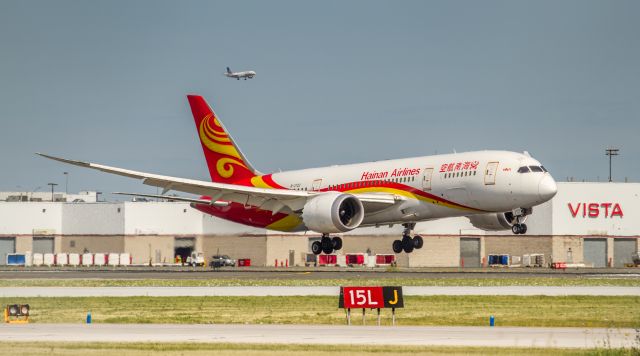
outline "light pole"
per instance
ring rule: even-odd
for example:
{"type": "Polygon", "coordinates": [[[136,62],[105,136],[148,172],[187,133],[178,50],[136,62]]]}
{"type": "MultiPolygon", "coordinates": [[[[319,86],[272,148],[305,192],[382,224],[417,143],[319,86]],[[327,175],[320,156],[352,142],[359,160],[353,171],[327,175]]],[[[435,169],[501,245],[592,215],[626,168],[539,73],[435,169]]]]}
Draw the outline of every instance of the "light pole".
{"type": "Polygon", "coordinates": [[[619,149],[610,147],[605,150],[606,154],[604,155],[609,156],[609,182],[612,182],[612,156],[616,156],[619,155],[619,149]]]}
{"type": "Polygon", "coordinates": [[[65,194],[68,195],[68,181],[69,173],[67,172],[63,172],[63,173],[65,176],[65,194]]]}
{"type": "Polygon", "coordinates": [[[51,202],[55,201],[54,200],[54,187],[58,185],[59,184],[53,183],[49,183],[47,184],[51,186],[51,202]]]}

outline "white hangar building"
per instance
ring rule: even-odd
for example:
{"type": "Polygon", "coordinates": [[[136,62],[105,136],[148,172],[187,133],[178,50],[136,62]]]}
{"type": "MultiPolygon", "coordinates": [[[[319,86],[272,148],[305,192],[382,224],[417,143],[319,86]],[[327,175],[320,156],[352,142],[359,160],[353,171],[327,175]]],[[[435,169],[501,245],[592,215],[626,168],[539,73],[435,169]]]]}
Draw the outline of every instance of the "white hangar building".
{"type": "MultiPolygon", "coordinates": [[[[186,255],[193,250],[204,252],[207,257],[217,254],[226,254],[234,258],[249,258],[254,266],[272,266],[275,262],[287,260],[290,265],[303,265],[312,242],[319,238],[318,234],[286,234],[238,225],[202,213],[181,202],[27,202],[14,199],[0,202],[0,265],[5,263],[7,253],[130,253],[134,264],[171,263],[177,254],[186,255]]],[[[412,267],[485,267],[491,260],[490,255],[510,255],[512,264],[524,263],[527,256],[538,256],[545,263],[560,262],[588,267],[621,267],[632,262],[632,255],[638,251],[640,232],[640,183],[558,183],[558,193],[553,200],[537,207],[527,221],[528,229],[526,235],[514,235],[509,231],[483,231],[473,226],[467,218],[453,218],[419,223],[415,231],[424,237],[424,247],[409,254],[396,254],[398,265],[412,267]]],[[[357,229],[343,236],[344,244],[340,253],[392,254],[391,243],[401,235],[402,226],[357,229]]]]}

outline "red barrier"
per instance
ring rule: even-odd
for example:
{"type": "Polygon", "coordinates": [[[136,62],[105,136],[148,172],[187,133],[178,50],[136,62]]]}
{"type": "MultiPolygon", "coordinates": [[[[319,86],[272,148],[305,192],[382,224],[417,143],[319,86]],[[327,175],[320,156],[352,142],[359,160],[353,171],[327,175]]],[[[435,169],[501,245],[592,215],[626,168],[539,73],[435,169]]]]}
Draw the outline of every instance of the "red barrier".
{"type": "Polygon", "coordinates": [[[394,263],[395,262],[395,258],[396,256],[392,254],[379,254],[377,255],[376,256],[376,265],[390,265],[394,263]]]}
{"type": "Polygon", "coordinates": [[[565,270],[567,267],[565,262],[556,262],[552,264],[552,268],[555,269],[561,269],[565,270]]]}
{"type": "Polygon", "coordinates": [[[322,255],[318,255],[318,265],[333,265],[337,264],[337,256],[332,254],[333,255],[328,255],[320,254],[322,255]]]}
{"type": "Polygon", "coordinates": [[[238,266],[241,267],[250,267],[251,265],[251,259],[239,259],[238,262],[238,266]]]}
{"type": "Polygon", "coordinates": [[[346,257],[346,264],[349,265],[362,265],[365,263],[364,258],[364,254],[348,254],[344,257],[346,257]]]}

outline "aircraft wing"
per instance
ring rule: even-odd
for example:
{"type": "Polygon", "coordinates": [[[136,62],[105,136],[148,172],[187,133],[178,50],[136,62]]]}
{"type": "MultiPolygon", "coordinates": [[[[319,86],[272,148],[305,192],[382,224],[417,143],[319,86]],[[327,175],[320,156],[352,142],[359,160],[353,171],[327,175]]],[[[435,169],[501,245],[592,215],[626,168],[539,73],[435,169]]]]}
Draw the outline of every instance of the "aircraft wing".
{"type": "MultiPolygon", "coordinates": [[[[40,153],[36,154],[46,158],[73,165],[136,179],[142,179],[145,185],[163,188],[162,195],[171,190],[212,197],[210,201],[185,198],[177,199],[165,196],[163,198],[220,205],[222,201],[239,203],[258,207],[262,209],[277,212],[287,208],[294,212],[301,211],[308,199],[323,192],[313,191],[301,191],[282,189],[271,189],[229,184],[211,182],[167,176],[148,173],[114,167],[93,163],[67,159],[40,153]]],[[[368,193],[370,194],[353,194],[361,200],[365,209],[365,214],[381,210],[396,203],[400,198],[391,194],[368,193]]],[[[143,194],[126,194],[128,195],[151,196],[143,194]]]]}
{"type": "Polygon", "coordinates": [[[147,198],[160,199],[172,201],[176,201],[189,202],[199,204],[207,204],[220,207],[224,207],[229,205],[229,202],[221,201],[213,201],[205,199],[185,198],[187,197],[172,196],[152,194],[135,193],[117,192],[113,192],[113,194],[128,196],[141,197],[147,198]]]}

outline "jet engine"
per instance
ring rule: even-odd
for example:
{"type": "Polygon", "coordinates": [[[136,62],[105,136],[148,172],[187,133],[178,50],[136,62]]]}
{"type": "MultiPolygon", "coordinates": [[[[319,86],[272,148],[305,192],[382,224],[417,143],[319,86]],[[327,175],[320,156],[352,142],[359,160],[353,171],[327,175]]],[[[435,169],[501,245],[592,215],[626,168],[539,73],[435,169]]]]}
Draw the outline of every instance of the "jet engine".
{"type": "Polygon", "coordinates": [[[491,231],[510,230],[516,222],[516,218],[512,212],[508,212],[504,213],[496,213],[473,215],[468,217],[472,225],[477,228],[487,231],[491,231]]]}
{"type": "Polygon", "coordinates": [[[364,209],[360,200],[353,195],[336,192],[325,192],[309,199],[304,206],[302,213],[302,219],[307,228],[320,233],[336,233],[349,231],[355,229],[362,223],[364,216],[364,209]]]}

